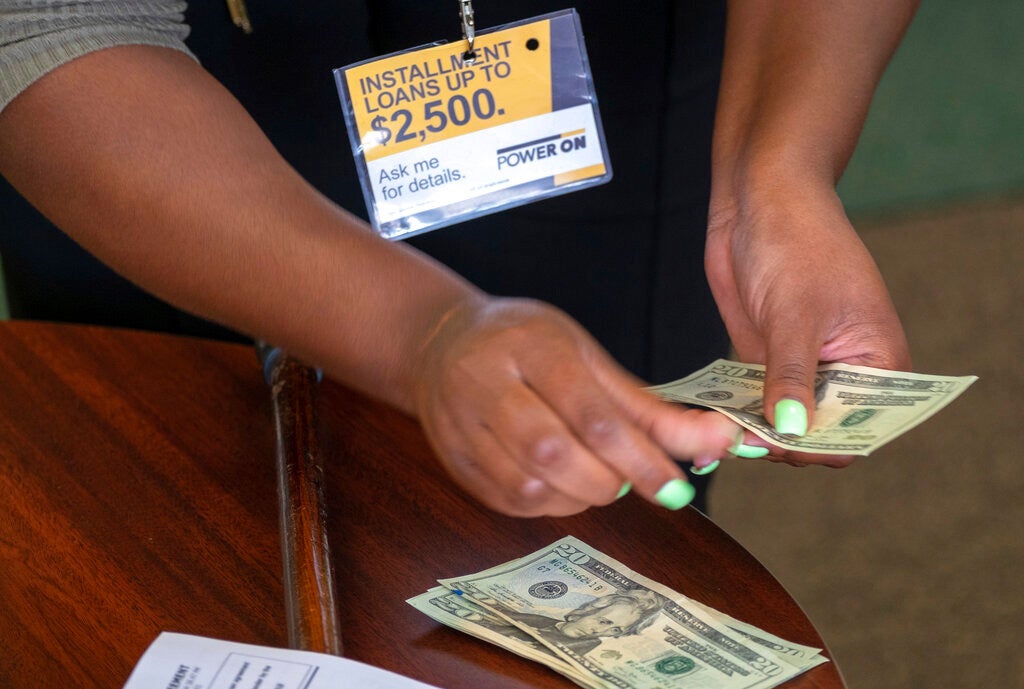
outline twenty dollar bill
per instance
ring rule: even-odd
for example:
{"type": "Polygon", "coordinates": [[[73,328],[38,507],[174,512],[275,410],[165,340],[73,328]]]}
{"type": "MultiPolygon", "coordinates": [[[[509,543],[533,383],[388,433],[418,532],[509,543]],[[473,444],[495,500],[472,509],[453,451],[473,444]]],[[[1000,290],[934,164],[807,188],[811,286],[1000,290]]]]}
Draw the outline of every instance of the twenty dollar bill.
{"type": "Polygon", "coordinates": [[[440,581],[454,596],[433,590],[408,602],[436,619],[551,667],[583,686],[599,688],[676,689],[699,687],[706,689],[744,689],[773,687],[827,660],[814,649],[789,642],[721,614],[638,573],[575,538],[567,536],[535,553],[479,573],[440,581]]]}
{"type": "Polygon", "coordinates": [[[763,415],[764,366],[723,360],[718,360],[685,378],[649,389],[664,399],[713,409],[719,411],[774,445],[787,450],[820,454],[851,455],[866,455],[926,420],[951,402],[976,380],[976,376],[951,377],[894,371],[842,364],[830,364],[819,367],[815,380],[815,406],[813,425],[804,437],[796,437],[777,433],[763,415]]]}

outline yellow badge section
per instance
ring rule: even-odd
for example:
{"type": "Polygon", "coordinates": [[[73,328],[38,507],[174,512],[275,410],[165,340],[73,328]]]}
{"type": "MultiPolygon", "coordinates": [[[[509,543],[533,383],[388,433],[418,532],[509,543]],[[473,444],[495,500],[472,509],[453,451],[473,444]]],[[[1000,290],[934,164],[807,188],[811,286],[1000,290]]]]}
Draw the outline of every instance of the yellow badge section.
{"type": "Polygon", "coordinates": [[[488,34],[478,35],[475,41],[476,58],[472,64],[464,64],[462,56],[467,46],[465,41],[431,47],[385,58],[347,69],[345,77],[360,140],[367,161],[487,128],[551,112],[552,106],[550,31],[548,19],[488,34]]]}

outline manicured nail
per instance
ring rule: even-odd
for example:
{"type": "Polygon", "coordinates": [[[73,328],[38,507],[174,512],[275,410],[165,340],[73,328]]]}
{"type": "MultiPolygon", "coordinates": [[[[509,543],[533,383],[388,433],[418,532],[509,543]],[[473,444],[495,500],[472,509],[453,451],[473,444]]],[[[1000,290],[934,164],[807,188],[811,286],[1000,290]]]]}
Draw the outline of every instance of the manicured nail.
{"type": "Polygon", "coordinates": [[[789,399],[782,399],[775,404],[775,428],[779,433],[803,437],[807,431],[807,413],[803,404],[797,400],[789,399]]]}
{"type": "Polygon", "coordinates": [[[741,444],[733,450],[733,454],[742,458],[755,459],[763,457],[769,454],[769,448],[764,447],[741,444]]]}
{"type": "Polygon", "coordinates": [[[621,498],[630,492],[632,486],[630,482],[625,482],[622,486],[616,497],[616,500],[621,498]]]}
{"type": "Polygon", "coordinates": [[[744,444],[745,431],[741,428],[736,438],[736,442],[727,450],[731,455],[742,458],[755,459],[763,457],[769,453],[769,449],[762,447],[744,444]]]}
{"type": "Polygon", "coordinates": [[[709,474],[716,470],[720,464],[720,460],[715,460],[710,463],[702,467],[692,466],[690,472],[695,475],[701,476],[709,474]]]}
{"type": "Polygon", "coordinates": [[[695,488],[685,480],[679,479],[673,479],[666,483],[655,495],[655,499],[663,506],[671,510],[678,510],[689,504],[695,496],[696,492],[695,488]]]}

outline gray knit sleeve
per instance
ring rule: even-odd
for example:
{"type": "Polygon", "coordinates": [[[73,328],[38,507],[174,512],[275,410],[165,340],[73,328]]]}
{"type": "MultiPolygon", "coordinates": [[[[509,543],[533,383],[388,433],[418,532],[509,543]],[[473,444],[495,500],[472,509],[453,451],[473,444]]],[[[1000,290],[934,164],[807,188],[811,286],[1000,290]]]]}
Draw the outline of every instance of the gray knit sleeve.
{"type": "Polygon", "coordinates": [[[57,67],[90,52],[119,45],[146,45],[173,48],[191,55],[183,43],[190,29],[183,23],[186,2],[173,0],[114,1],[100,0],[0,0],[0,111],[36,80],[57,67]]]}

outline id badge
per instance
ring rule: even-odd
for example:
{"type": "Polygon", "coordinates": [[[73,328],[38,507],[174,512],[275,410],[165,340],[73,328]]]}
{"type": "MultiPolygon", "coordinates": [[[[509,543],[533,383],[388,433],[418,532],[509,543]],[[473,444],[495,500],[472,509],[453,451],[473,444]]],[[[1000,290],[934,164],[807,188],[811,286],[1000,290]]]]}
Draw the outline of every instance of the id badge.
{"type": "Polygon", "coordinates": [[[610,181],[612,174],[579,20],[576,11],[569,9],[476,33],[470,54],[464,42],[433,44],[377,58],[333,70],[372,226],[383,237],[396,240],[516,206],[610,181]]]}

